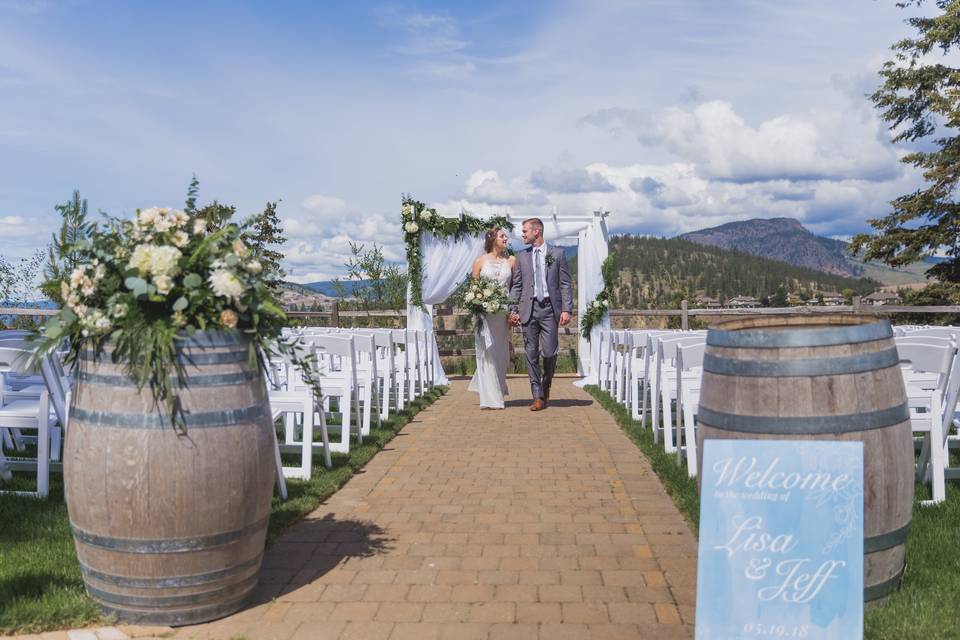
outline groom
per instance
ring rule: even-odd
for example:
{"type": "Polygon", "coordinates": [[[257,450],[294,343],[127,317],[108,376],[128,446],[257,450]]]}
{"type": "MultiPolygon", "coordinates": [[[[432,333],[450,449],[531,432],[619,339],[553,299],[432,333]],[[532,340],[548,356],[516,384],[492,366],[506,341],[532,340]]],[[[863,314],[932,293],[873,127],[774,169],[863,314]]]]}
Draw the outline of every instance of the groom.
{"type": "Polygon", "coordinates": [[[543,238],[544,225],[539,218],[531,218],[524,221],[522,227],[523,243],[530,246],[517,256],[509,298],[519,301],[519,309],[514,305],[511,310],[510,321],[513,326],[522,325],[527,365],[533,399],[530,409],[535,412],[546,408],[550,395],[550,388],[556,364],[558,349],[559,326],[566,326],[571,321],[572,307],[572,291],[570,275],[563,249],[559,247],[548,247],[543,238]],[[540,361],[541,351],[543,356],[543,370],[541,375],[540,361]]]}

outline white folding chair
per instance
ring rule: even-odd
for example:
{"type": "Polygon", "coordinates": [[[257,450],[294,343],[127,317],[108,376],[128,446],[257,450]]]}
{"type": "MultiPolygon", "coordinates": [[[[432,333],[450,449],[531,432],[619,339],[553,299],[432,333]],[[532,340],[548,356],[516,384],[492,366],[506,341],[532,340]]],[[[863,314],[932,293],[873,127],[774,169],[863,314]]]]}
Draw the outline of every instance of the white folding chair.
{"type": "Polygon", "coordinates": [[[677,402],[675,435],[678,463],[682,464],[684,456],[686,459],[687,469],[689,477],[695,477],[697,473],[697,453],[695,422],[698,409],[703,370],[703,359],[705,348],[705,342],[691,344],[677,344],[676,349],[676,394],[677,402]]]}
{"type": "Polygon", "coordinates": [[[361,431],[364,436],[369,435],[371,427],[371,416],[376,407],[376,418],[378,429],[381,425],[379,385],[379,376],[377,368],[378,359],[375,338],[372,334],[361,331],[352,331],[351,335],[353,339],[356,358],[356,373],[358,400],[361,404],[362,410],[361,431]]]}
{"type": "MultiPolygon", "coordinates": [[[[955,361],[956,349],[951,346],[933,344],[904,342],[897,340],[897,348],[901,362],[910,365],[903,369],[905,387],[910,413],[911,428],[914,434],[919,434],[923,437],[920,456],[916,471],[917,481],[931,482],[932,500],[927,503],[939,503],[945,499],[945,469],[948,464],[946,448],[946,435],[943,430],[947,412],[945,400],[949,393],[947,382],[955,361]]],[[[960,375],[954,375],[954,384],[960,384],[960,375]]]]}
{"type": "MultiPolygon", "coordinates": [[[[8,400],[0,389],[0,427],[28,431],[36,431],[37,458],[28,458],[23,456],[5,457],[3,466],[8,472],[12,470],[36,470],[36,491],[4,491],[0,493],[44,497],[48,495],[51,464],[51,438],[57,438],[56,449],[59,453],[60,427],[65,426],[67,421],[66,409],[68,400],[53,377],[53,367],[47,362],[41,364],[41,376],[51,388],[44,388],[38,398],[21,398],[8,400]]],[[[34,374],[27,364],[31,351],[0,347],[0,365],[4,366],[6,373],[34,374]]]]}
{"type": "Polygon", "coordinates": [[[652,347],[652,337],[675,332],[659,330],[629,330],[631,344],[630,351],[630,380],[631,414],[634,420],[640,421],[645,419],[646,415],[648,391],[650,382],[650,368],[652,347]]]}
{"type": "Polygon", "coordinates": [[[704,341],[705,332],[682,332],[676,335],[660,336],[655,339],[658,344],[655,354],[656,366],[654,377],[654,391],[651,395],[652,418],[655,441],[659,441],[659,435],[661,431],[659,420],[662,416],[664,449],[667,453],[674,453],[675,449],[671,427],[673,423],[671,402],[675,399],[674,395],[676,390],[675,385],[668,384],[667,380],[672,380],[675,369],[676,346],[680,344],[695,344],[704,341]]]}
{"type": "Polygon", "coordinates": [[[395,401],[394,406],[397,411],[402,411],[407,403],[409,384],[409,374],[407,348],[407,332],[403,329],[393,329],[390,330],[394,351],[394,395],[395,401]]]}
{"type": "Polygon", "coordinates": [[[330,441],[331,451],[349,453],[351,432],[355,421],[358,442],[362,443],[363,434],[360,415],[356,357],[353,337],[348,334],[306,335],[302,340],[314,348],[323,372],[322,384],[324,397],[320,408],[325,411],[329,410],[331,398],[338,398],[338,409],[341,416],[340,441],[330,441]]]}
{"type": "MultiPolygon", "coordinates": [[[[268,391],[273,421],[282,416],[284,423],[284,444],[276,447],[279,472],[278,483],[281,487],[281,496],[285,489],[283,478],[289,477],[307,480],[312,477],[312,459],[316,448],[322,448],[325,467],[329,469],[332,465],[329,436],[324,413],[322,409],[322,401],[318,401],[312,388],[305,383],[300,368],[284,357],[281,362],[277,363],[275,369],[278,373],[283,372],[268,391]],[[299,453],[301,460],[300,467],[284,467],[280,461],[280,452],[287,453],[299,453]],[[314,443],[315,415],[319,415],[321,443],[314,443]],[[298,417],[301,430],[300,440],[295,437],[298,417]]],[[[316,376],[322,375],[317,371],[316,376]]]]}

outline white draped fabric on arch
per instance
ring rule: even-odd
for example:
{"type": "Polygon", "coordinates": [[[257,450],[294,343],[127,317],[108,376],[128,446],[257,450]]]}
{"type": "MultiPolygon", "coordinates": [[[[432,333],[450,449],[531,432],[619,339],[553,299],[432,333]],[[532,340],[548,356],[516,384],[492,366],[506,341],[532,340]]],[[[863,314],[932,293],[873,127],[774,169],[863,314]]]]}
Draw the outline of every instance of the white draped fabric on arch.
{"type": "MultiPolygon", "coordinates": [[[[483,235],[443,239],[428,233],[422,233],[420,237],[422,260],[422,292],[423,308],[410,304],[410,293],[408,287],[407,328],[430,331],[434,344],[434,364],[437,384],[447,384],[447,379],[441,366],[432,317],[432,306],[447,300],[470,272],[473,261],[483,252],[483,235]]],[[[548,244],[577,237],[577,279],[578,283],[577,310],[583,310],[604,288],[601,267],[608,254],[608,233],[605,219],[609,212],[599,211],[586,215],[564,215],[556,214],[540,217],[545,226],[544,236],[548,244]]],[[[610,329],[609,316],[604,316],[603,320],[592,328],[590,342],[579,335],[577,353],[578,375],[584,376],[576,385],[596,384],[599,355],[596,348],[601,330],[610,329]]],[[[510,221],[515,225],[514,232],[520,238],[523,217],[510,215],[510,221]]]]}

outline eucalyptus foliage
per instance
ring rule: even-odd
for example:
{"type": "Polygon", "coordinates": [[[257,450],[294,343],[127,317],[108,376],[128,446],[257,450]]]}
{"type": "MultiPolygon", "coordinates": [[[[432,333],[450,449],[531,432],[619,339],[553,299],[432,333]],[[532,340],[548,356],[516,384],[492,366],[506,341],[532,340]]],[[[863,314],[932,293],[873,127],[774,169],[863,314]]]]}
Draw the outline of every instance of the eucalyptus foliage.
{"type": "Polygon", "coordinates": [[[264,368],[266,359],[278,351],[302,366],[307,382],[319,393],[310,352],[280,338],[287,317],[275,297],[282,273],[249,243],[249,228],[255,218],[243,224],[232,223],[233,208],[215,204],[196,210],[190,202],[186,211],[156,207],[138,211],[133,220],[104,216],[103,220],[90,225],[84,233],[55,247],[60,265],[69,257],[76,265],[68,272],[55,271],[44,286],[55,289],[64,303],[58,314],[47,321],[36,357],[51,352],[65,339],[69,347],[67,362],[76,361],[85,351],[120,364],[141,389],[149,384],[159,408],[164,406],[174,425],[183,429],[182,412],[177,401],[177,389],[190,384],[181,359],[177,357],[178,343],[196,332],[207,330],[238,331],[249,339],[251,367],[264,368]]]}
{"type": "Polygon", "coordinates": [[[410,281],[411,303],[416,306],[422,306],[422,261],[421,238],[422,234],[429,233],[439,238],[448,238],[459,239],[465,236],[474,236],[479,235],[492,228],[501,228],[511,232],[514,226],[507,217],[499,216],[485,220],[466,215],[455,218],[440,217],[433,208],[429,208],[423,203],[406,194],[402,200],[401,219],[403,226],[408,266],[408,274],[410,281]]]}
{"type": "MultiPolygon", "coordinates": [[[[879,71],[884,84],[870,97],[893,132],[894,143],[913,143],[912,150],[901,158],[902,162],[922,170],[925,186],[892,201],[892,211],[886,215],[869,221],[878,233],[855,235],[851,247],[855,253],[865,249],[865,258],[881,260],[893,266],[904,266],[945,248],[949,259],[928,269],[927,274],[943,281],[960,282],[960,204],[956,203],[955,192],[960,182],[960,137],[956,134],[960,121],[960,69],[944,64],[944,57],[960,44],[960,3],[956,0],[936,0],[937,14],[930,17],[916,17],[906,20],[916,31],[916,36],[901,40],[893,45],[894,57],[879,71]]],[[[897,4],[902,8],[922,5],[924,0],[908,0],[897,4]]]]}

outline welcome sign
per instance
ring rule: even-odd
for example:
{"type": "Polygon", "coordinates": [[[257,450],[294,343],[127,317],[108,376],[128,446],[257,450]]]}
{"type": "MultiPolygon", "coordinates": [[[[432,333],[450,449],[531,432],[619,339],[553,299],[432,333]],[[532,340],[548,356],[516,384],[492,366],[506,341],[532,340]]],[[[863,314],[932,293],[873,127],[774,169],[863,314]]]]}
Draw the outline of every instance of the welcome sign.
{"type": "Polygon", "coordinates": [[[854,640],[862,638],[863,600],[863,448],[860,442],[764,440],[706,440],[704,446],[697,590],[696,640],[726,640],[738,638],[790,638],[854,640]]]}

